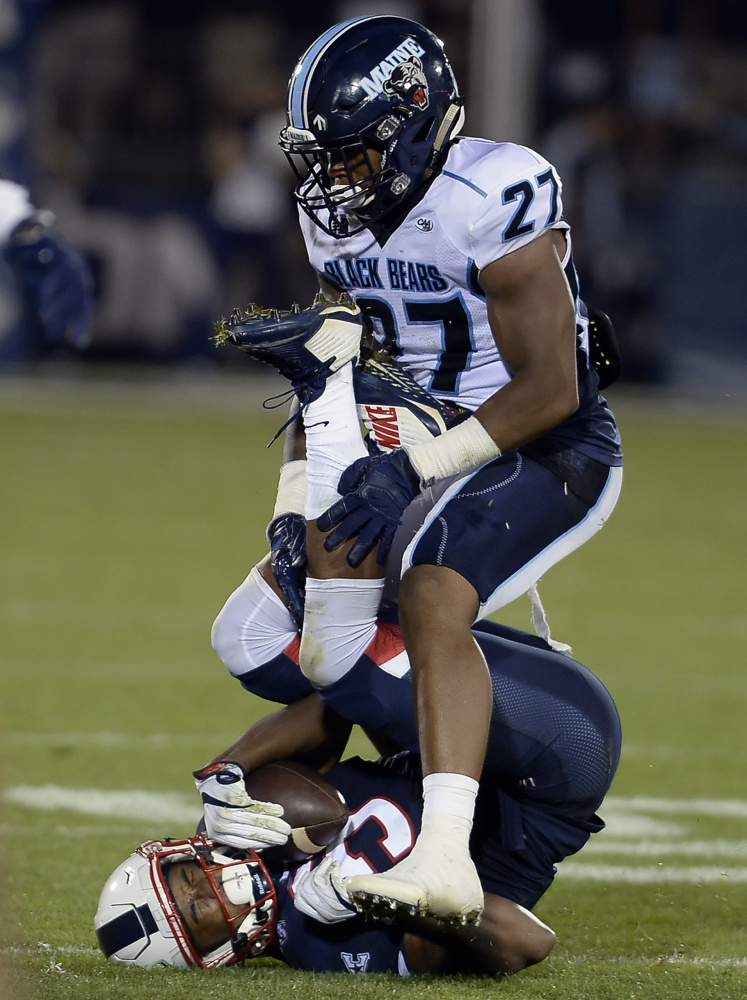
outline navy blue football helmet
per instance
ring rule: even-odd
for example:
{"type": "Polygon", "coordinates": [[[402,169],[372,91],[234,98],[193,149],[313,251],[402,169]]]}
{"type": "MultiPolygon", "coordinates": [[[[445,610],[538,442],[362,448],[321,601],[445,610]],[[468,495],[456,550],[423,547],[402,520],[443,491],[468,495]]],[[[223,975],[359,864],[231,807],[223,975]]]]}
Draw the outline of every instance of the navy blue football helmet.
{"type": "Polygon", "coordinates": [[[440,40],[420,24],[402,17],[381,15],[355,18],[332,27],[312,44],[296,66],[288,87],[287,125],[280,134],[280,143],[299,179],[295,194],[303,210],[322,229],[338,239],[361,231],[403,204],[440,167],[449,144],[463,124],[464,115],[456,81],[440,40]],[[366,163],[369,175],[355,179],[350,164],[366,163]],[[381,155],[380,168],[371,161],[370,149],[381,155]],[[327,169],[337,163],[337,176],[332,181],[327,169]]]}

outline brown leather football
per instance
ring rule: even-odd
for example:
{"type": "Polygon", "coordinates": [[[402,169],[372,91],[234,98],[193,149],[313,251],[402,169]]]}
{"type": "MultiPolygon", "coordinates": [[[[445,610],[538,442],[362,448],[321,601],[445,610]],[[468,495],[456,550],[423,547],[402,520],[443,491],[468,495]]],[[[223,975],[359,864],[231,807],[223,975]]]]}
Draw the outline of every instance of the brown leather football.
{"type": "Polygon", "coordinates": [[[294,865],[302,863],[331,844],[347,823],[349,812],[343,796],[325,777],[311,767],[292,761],[284,760],[269,763],[248,774],[245,783],[248,794],[256,800],[275,802],[284,807],[283,817],[292,827],[291,837],[284,846],[265,849],[261,856],[270,864],[294,865]]]}

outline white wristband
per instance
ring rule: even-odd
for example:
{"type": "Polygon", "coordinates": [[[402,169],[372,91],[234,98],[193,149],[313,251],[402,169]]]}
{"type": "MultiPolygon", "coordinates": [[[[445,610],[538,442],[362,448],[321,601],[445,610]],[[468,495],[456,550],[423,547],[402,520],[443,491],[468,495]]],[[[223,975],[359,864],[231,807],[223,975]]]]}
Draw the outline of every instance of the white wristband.
{"type": "Polygon", "coordinates": [[[281,467],[276,499],[272,520],[281,514],[294,513],[304,515],[305,511],[306,491],[306,459],[287,462],[281,467]]]}
{"type": "Polygon", "coordinates": [[[501,456],[502,452],[480,421],[474,415],[439,436],[406,449],[411,463],[420,476],[422,484],[427,487],[437,480],[472,471],[480,466],[501,456]]]}

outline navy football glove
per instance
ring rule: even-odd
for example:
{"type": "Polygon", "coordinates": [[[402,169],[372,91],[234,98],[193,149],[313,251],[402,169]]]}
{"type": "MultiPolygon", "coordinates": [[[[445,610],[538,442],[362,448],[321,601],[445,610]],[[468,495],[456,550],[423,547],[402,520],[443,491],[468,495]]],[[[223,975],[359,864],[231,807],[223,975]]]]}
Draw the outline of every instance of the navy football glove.
{"type": "Polygon", "coordinates": [[[20,225],[11,236],[4,253],[17,271],[38,319],[45,345],[52,346],[65,342],[76,348],[87,347],[89,340],[89,328],[93,307],[91,276],[82,256],[59,236],[34,217],[20,225]]]}
{"type": "Polygon", "coordinates": [[[384,455],[361,458],[348,467],[341,476],[338,491],[344,496],[316,520],[320,531],[330,532],[325,541],[325,549],[330,552],[349,539],[357,536],[347,556],[348,563],[353,567],[357,566],[378,541],[376,558],[380,564],[384,564],[405,509],[420,492],[419,477],[404,450],[400,448],[384,455]]]}
{"type": "Polygon", "coordinates": [[[299,629],[303,624],[305,601],[305,577],[307,560],[306,549],[306,522],[304,517],[297,513],[286,513],[277,516],[270,523],[267,529],[267,537],[270,544],[270,559],[274,576],[286,600],[290,612],[299,629]]]}

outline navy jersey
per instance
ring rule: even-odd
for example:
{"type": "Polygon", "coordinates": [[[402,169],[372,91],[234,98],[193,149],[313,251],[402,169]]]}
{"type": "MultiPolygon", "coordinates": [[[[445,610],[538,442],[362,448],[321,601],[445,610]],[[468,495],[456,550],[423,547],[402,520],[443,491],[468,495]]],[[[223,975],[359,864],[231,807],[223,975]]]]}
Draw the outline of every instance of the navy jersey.
{"type": "MultiPolygon", "coordinates": [[[[593,672],[569,656],[551,649],[541,638],[487,620],[473,626],[473,634],[486,659],[493,689],[493,709],[483,778],[514,800],[548,804],[570,816],[589,817],[597,809],[610,785],[619,760],[621,737],[620,719],[611,694],[593,672]]],[[[375,641],[347,674],[323,690],[322,696],[338,713],[365,727],[383,732],[404,748],[418,751],[411,672],[401,672],[404,647],[398,627],[380,625],[375,641]]],[[[459,682],[455,664],[455,683],[459,682]]]]}
{"type": "MultiPolygon", "coordinates": [[[[565,653],[556,652],[538,636],[486,620],[473,625],[473,634],[485,657],[493,690],[493,708],[485,765],[485,779],[515,801],[549,805],[567,815],[582,818],[592,816],[608,790],[619,761],[622,731],[614,699],[599,678],[589,669],[565,653]]],[[[411,672],[400,629],[395,623],[379,623],[375,638],[350,671],[320,692],[326,703],[344,717],[366,729],[382,732],[402,749],[419,750],[411,672]]],[[[267,669],[251,672],[241,679],[245,687],[266,698],[286,703],[314,690],[298,667],[299,642],[295,638],[284,652],[267,664],[267,669]]],[[[458,664],[454,681],[458,684],[458,664]]]]}
{"type": "MultiPolygon", "coordinates": [[[[385,871],[410,852],[420,826],[422,807],[419,772],[403,759],[375,762],[354,758],[334,766],[328,777],[344,795],[350,811],[350,817],[339,844],[328,852],[340,862],[343,876],[385,871]]],[[[271,953],[292,967],[309,971],[337,971],[355,973],[392,971],[401,974],[408,972],[403,946],[403,931],[395,924],[356,917],[335,925],[324,925],[302,914],[293,904],[293,883],[317,860],[292,871],[275,874],[279,913],[277,940],[271,953]]]]}

